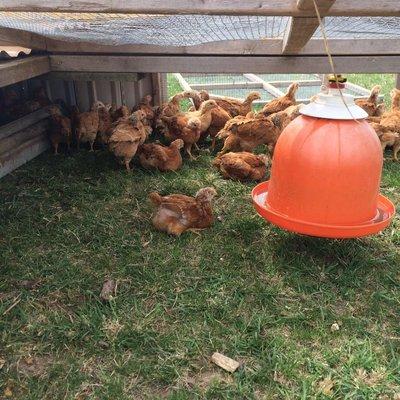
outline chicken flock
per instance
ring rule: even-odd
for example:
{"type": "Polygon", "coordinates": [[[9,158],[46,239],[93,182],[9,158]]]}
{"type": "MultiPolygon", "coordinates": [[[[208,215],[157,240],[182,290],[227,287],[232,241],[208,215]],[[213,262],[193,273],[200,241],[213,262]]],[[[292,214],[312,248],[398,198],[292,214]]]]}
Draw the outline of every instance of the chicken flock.
{"type": "MultiPolygon", "coordinates": [[[[223,143],[211,164],[218,169],[223,178],[244,181],[258,181],[265,178],[277,140],[285,127],[300,114],[301,104],[297,104],[295,96],[299,85],[293,82],[289,87],[286,94],[268,103],[258,112],[252,111],[252,103],[262,97],[258,92],[250,92],[244,101],[223,97],[211,98],[206,91],[186,91],[176,94],[166,103],[158,107],[152,107],[152,97],[147,95],[131,110],[124,106],[118,108],[96,101],[89,111],[82,113],[74,106],[66,116],[56,104],[49,107],[50,115],[49,138],[56,155],[59,151],[59,144],[65,144],[68,149],[74,141],[78,149],[85,144],[92,152],[96,143],[109,150],[127,171],[131,171],[132,161],[135,157],[144,169],[154,169],[162,172],[179,170],[183,162],[182,152],[190,160],[195,159],[194,153],[199,151],[210,137],[213,152],[218,140],[223,143]],[[188,111],[181,110],[180,101],[190,98],[193,105],[188,111]],[[265,154],[253,154],[260,145],[264,145],[265,154]]],[[[150,193],[149,198],[154,207],[153,222],[155,228],[173,235],[179,235],[188,230],[204,229],[213,224],[212,201],[217,192],[211,186],[198,191],[194,198],[180,194],[162,196],[156,192],[150,193]]],[[[400,90],[395,89],[391,92],[392,102],[391,109],[387,111],[378,102],[380,87],[375,85],[369,98],[355,101],[369,114],[369,121],[380,139],[383,151],[387,147],[393,147],[395,160],[400,149],[400,90]]]]}

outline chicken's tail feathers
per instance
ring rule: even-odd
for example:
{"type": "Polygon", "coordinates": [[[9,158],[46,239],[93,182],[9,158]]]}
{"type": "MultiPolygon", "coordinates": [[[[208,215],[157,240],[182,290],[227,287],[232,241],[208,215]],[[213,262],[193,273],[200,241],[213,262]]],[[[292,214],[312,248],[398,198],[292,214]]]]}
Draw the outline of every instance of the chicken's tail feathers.
{"type": "Polygon", "coordinates": [[[221,163],[221,159],[220,156],[218,156],[212,161],[212,165],[216,167],[219,167],[221,163]]]}
{"type": "Polygon", "coordinates": [[[375,85],[372,89],[368,100],[371,102],[372,102],[376,103],[378,99],[379,94],[381,90],[381,86],[379,85],[375,85]]]}
{"type": "Polygon", "coordinates": [[[149,195],[149,199],[155,206],[159,206],[162,202],[162,196],[160,195],[156,192],[151,192],[149,195]]]}
{"type": "Polygon", "coordinates": [[[297,82],[293,82],[288,88],[287,92],[287,96],[295,98],[294,97],[299,87],[299,84],[297,82]]]}

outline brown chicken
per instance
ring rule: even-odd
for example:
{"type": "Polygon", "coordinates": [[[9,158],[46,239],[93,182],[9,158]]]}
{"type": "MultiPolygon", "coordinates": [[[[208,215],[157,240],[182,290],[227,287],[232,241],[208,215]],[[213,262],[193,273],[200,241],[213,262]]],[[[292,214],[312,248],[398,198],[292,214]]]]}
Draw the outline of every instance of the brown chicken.
{"type": "Polygon", "coordinates": [[[152,96],[150,95],[145,95],[141,100],[138,105],[134,107],[132,111],[134,112],[138,110],[143,110],[146,115],[146,125],[150,126],[152,127],[154,122],[155,114],[154,110],[151,104],[152,100],[152,96]]]}
{"type": "Polygon", "coordinates": [[[377,111],[379,94],[381,89],[381,86],[377,85],[372,88],[370,95],[368,99],[359,99],[355,100],[355,103],[366,111],[370,117],[376,116],[377,111]]]}
{"type": "Polygon", "coordinates": [[[195,144],[199,141],[201,134],[201,122],[199,118],[190,118],[188,121],[186,126],[179,130],[168,130],[165,136],[170,142],[177,139],[182,139],[184,143],[184,150],[191,160],[195,159],[191,153],[192,147],[195,144]]]}
{"type": "Polygon", "coordinates": [[[164,231],[170,234],[178,236],[187,230],[204,229],[212,225],[214,219],[212,209],[212,201],[216,194],[215,188],[207,187],[199,190],[196,194],[195,198],[179,194],[174,194],[166,196],[162,196],[155,192],[150,193],[149,198],[156,208],[152,221],[154,226],[157,230],[164,231]]]}
{"type": "Polygon", "coordinates": [[[78,151],[80,147],[80,143],[84,142],[88,142],[90,146],[90,151],[94,151],[93,146],[96,139],[99,126],[99,114],[98,110],[104,105],[100,102],[95,102],[92,106],[89,112],[80,113],[77,117],[76,138],[78,151]]]}
{"type": "Polygon", "coordinates": [[[115,107],[117,106],[113,105],[112,106],[110,110],[110,114],[111,116],[112,122],[116,122],[120,119],[126,119],[130,116],[130,112],[128,107],[125,105],[123,105],[117,108],[115,107]]]}
{"type": "Polygon", "coordinates": [[[386,147],[393,147],[393,159],[398,161],[397,155],[400,150],[400,137],[399,133],[391,131],[384,127],[378,123],[370,123],[377,135],[381,143],[383,154],[385,151],[386,147]]]}
{"type": "Polygon", "coordinates": [[[253,153],[245,152],[240,152],[236,153],[230,152],[216,158],[213,162],[213,165],[218,168],[224,178],[242,181],[251,180],[259,181],[265,177],[270,158],[266,155],[254,155],[253,153]]]}
{"type": "Polygon", "coordinates": [[[282,96],[271,101],[265,105],[259,114],[261,116],[262,115],[267,116],[277,112],[285,110],[288,107],[296,104],[295,95],[299,87],[299,85],[296,81],[289,86],[286,94],[282,96]]]}
{"type": "Polygon", "coordinates": [[[228,121],[224,129],[219,132],[217,137],[221,139],[225,139],[224,145],[222,149],[218,154],[219,156],[230,151],[237,152],[243,151],[252,152],[258,146],[262,144],[267,145],[271,153],[272,153],[278,138],[283,129],[295,118],[299,115],[299,111],[302,105],[296,105],[289,107],[283,111],[273,114],[268,117],[261,117],[258,115],[254,118],[248,118],[244,117],[241,119],[236,117],[236,121],[228,121]]]}
{"type": "Polygon", "coordinates": [[[259,92],[250,92],[247,96],[244,101],[241,101],[233,98],[225,97],[214,98],[218,106],[225,110],[227,112],[233,117],[240,115],[244,116],[252,110],[252,105],[253,101],[261,99],[261,96],[259,92]]]}
{"type": "Polygon", "coordinates": [[[125,165],[127,171],[131,171],[130,163],[137,151],[139,146],[144,143],[147,137],[147,133],[142,121],[145,115],[141,110],[134,112],[128,119],[121,119],[116,124],[112,131],[108,144],[109,149],[121,163],[125,165]]]}
{"type": "Polygon", "coordinates": [[[391,110],[384,113],[381,118],[380,123],[386,130],[395,132],[400,134],[400,89],[393,89],[391,92],[392,103],[391,104],[391,110]]]}
{"type": "Polygon", "coordinates": [[[218,133],[232,117],[229,113],[219,106],[211,111],[211,116],[212,116],[210,125],[205,135],[210,136],[212,140],[211,148],[212,152],[215,148],[216,137],[218,133]]]}
{"type": "Polygon", "coordinates": [[[58,152],[59,144],[63,143],[67,145],[67,149],[69,150],[72,137],[71,123],[70,119],[62,115],[60,109],[56,106],[50,106],[48,110],[49,110],[51,116],[49,129],[48,134],[51,143],[54,150],[54,154],[56,155],[60,154],[58,152]]]}
{"type": "Polygon", "coordinates": [[[180,151],[184,144],[183,140],[179,139],[175,139],[169,146],[165,146],[155,143],[146,143],[140,146],[138,150],[139,160],[143,168],[150,169],[154,168],[163,172],[168,171],[177,171],[182,165],[182,159],[180,151]]]}
{"type": "Polygon", "coordinates": [[[162,119],[167,125],[168,130],[170,130],[172,135],[179,135],[187,125],[189,120],[193,118],[198,118],[201,123],[200,129],[201,133],[205,133],[210,126],[212,119],[212,111],[218,107],[214,100],[208,100],[203,102],[198,110],[191,112],[182,113],[182,112],[170,117],[171,116],[163,116],[162,119]]]}
{"type": "Polygon", "coordinates": [[[172,97],[169,101],[158,108],[155,114],[155,128],[159,133],[164,134],[167,132],[168,128],[167,123],[161,118],[166,117],[176,116],[175,115],[181,112],[180,107],[180,101],[189,98],[193,97],[193,92],[189,91],[185,91],[177,94],[172,97]]]}
{"type": "Polygon", "coordinates": [[[110,112],[111,105],[103,105],[98,108],[99,121],[97,139],[100,144],[105,148],[108,143],[110,137],[112,133],[112,120],[110,112]]]}

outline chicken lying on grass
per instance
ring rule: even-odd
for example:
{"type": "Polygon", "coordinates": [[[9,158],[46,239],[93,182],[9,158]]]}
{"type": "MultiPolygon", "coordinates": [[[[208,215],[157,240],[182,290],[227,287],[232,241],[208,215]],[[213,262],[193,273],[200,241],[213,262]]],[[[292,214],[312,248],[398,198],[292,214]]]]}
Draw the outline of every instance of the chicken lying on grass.
{"type": "Polygon", "coordinates": [[[49,107],[49,111],[51,116],[49,129],[48,134],[51,143],[54,150],[55,155],[59,154],[58,152],[59,144],[63,143],[67,145],[67,148],[69,151],[72,138],[71,120],[68,118],[62,115],[60,109],[54,105],[49,107]]]}
{"type": "Polygon", "coordinates": [[[143,111],[138,110],[129,117],[125,119],[121,118],[113,129],[108,145],[109,149],[121,163],[125,165],[127,171],[130,171],[130,163],[137,151],[139,146],[144,143],[147,138],[147,131],[142,122],[146,117],[143,111]]]}
{"type": "Polygon", "coordinates": [[[147,169],[155,168],[163,172],[168,171],[177,171],[182,165],[182,158],[179,150],[185,145],[182,139],[176,139],[169,146],[165,146],[155,143],[145,143],[139,147],[138,152],[140,164],[147,169]]]}
{"type": "Polygon", "coordinates": [[[299,85],[296,81],[289,86],[286,94],[282,96],[271,101],[265,105],[258,115],[261,117],[266,116],[282,111],[291,106],[295,105],[296,103],[295,95],[299,87],[299,85]]]}
{"type": "Polygon", "coordinates": [[[174,194],[166,196],[162,196],[155,192],[150,193],[149,198],[156,208],[152,220],[154,227],[158,230],[167,232],[169,234],[177,236],[188,230],[204,229],[212,225],[214,219],[212,209],[212,201],[216,194],[215,188],[207,187],[198,191],[194,198],[184,195],[178,194],[174,194]]]}
{"type": "Polygon", "coordinates": [[[236,153],[230,152],[214,159],[213,165],[218,168],[224,178],[229,179],[243,181],[252,180],[257,181],[261,180],[265,177],[270,160],[267,155],[257,155],[247,152],[240,152],[236,153]]]}

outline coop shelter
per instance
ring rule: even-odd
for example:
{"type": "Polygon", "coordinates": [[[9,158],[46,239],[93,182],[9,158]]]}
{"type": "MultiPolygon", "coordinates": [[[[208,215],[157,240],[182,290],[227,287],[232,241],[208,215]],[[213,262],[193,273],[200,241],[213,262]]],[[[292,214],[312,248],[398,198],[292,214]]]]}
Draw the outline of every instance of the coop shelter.
{"type": "MultiPolygon", "coordinates": [[[[64,2],[56,0],[46,3],[35,0],[3,0],[0,4],[0,44],[1,48],[0,75],[0,105],[3,110],[0,131],[0,176],[4,175],[46,149],[48,145],[45,136],[48,113],[45,106],[20,108],[18,113],[7,110],[10,91],[22,101],[29,101],[42,90],[51,101],[57,101],[68,106],[76,105],[82,110],[87,110],[93,101],[100,100],[107,103],[133,105],[145,94],[152,94],[155,104],[161,104],[167,97],[166,73],[174,73],[183,89],[209,89],[212,95],[242,97],[247,89],[261,90],[260,105],[282,94],[294,76],[300,82],[300,100],[306,102],[319,88],[322,74],[331,72],[321,31],[315,9],[316,4],[323,19],[329,46],[337,72],[398,73],[400,62],[400,3],[396,0],[378,2],[370,0],[324,0],[244,1],[234,0],[229,2],[211,1],[135,1],[113,2],[105,0],[64,2]],[[213,81],[213,76],[227,76],[228,81],[213,81]]],[[[348,90],[357,97],[367,97],[367,90],[350,84],[348,90]]]]}

